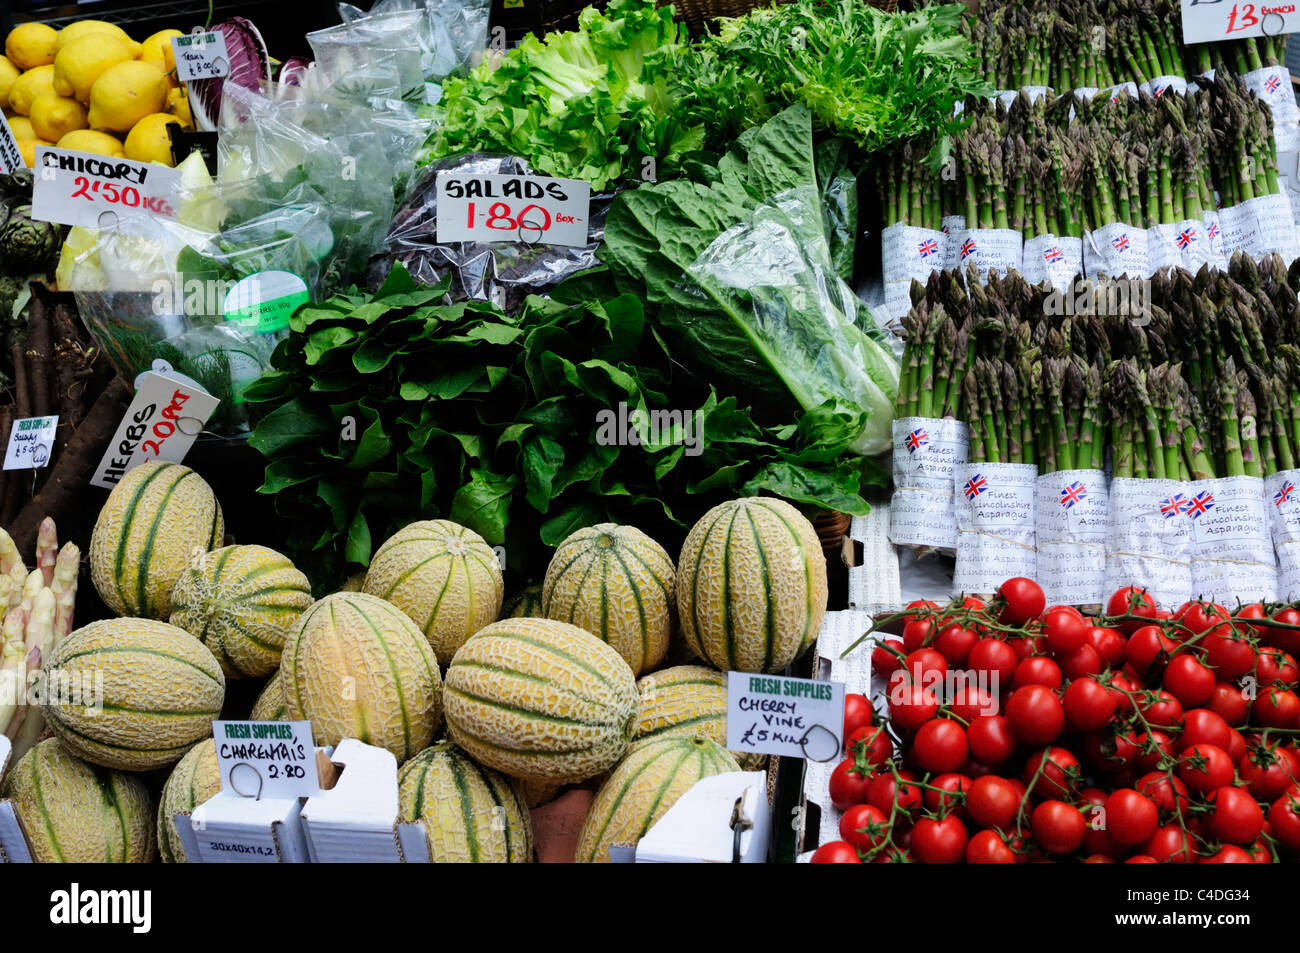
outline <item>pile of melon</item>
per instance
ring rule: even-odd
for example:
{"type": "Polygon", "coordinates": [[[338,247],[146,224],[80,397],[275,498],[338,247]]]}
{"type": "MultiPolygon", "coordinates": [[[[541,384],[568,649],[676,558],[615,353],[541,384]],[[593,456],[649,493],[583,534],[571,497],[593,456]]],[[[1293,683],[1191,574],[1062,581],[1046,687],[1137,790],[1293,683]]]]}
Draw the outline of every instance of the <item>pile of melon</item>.
{"type": "Polygon", "coordinates": [[[222,510],[202,477],[178,463],[152,463],[132,470],[112,492],[97,521],[90,550],[92,581],[119,618],[77,629],[62,645],[50,665],[71,677],[103,677],[103,707],[94,713],[68,704],[45,706],[56,737],[31,750],[5,782],[41,859],[148,860],[157,850],[165,862],[186,859],[170,819],[210,798],[219,788],[210,722],[222,714],[227,679],[264,679],[252,712],[224,712],[229,718],[308,720],[320,746],[352,738],[390,750],[399,762],[399,820],[422,823],[435,861],[526,862],[534,856],[530,810],[573,783],[597,787],[578,840],[579,861],[608,861],[611,847],[634,845],[686,790],[705,776],[759,767],[764,759],[726,751],[726,671],[779,672],[813,644],[826,609],[827,581],[821,545],[810,523],[790,505],[768,497],[735,500],[708,512],[688,534],[676,564],[662,546],[634,527],[603,524],[579,530],[558,546],[542,581],[503,605],[503,573],[495,552],[477,533],[446,520],[415,521],[381,545],[364,577],[316,601],[305,578],[284,555],[261,545],[226,545],[222,510]],[[155,809],[139,773],[173,765],[155,809]],[[112,813],[87,807],[113,803],[112,813]]]}

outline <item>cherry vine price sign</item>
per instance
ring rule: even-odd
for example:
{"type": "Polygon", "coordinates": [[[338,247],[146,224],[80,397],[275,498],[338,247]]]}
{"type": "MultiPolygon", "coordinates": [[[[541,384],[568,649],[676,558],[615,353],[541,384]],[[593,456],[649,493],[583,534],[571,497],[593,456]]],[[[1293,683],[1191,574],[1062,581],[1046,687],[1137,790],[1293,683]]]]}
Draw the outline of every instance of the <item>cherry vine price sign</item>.
{"type": "Polygon", "coordinates": [[[1241,2],[1237,0],[1180,0],[1184,42],[1191,44],[1286,34],[1300,31],[1300,15],[1294,2],[1241,2]]]}
{"type": "Polygon", "coordinates": [[[33,192],[32,215],[34,219],[67,225],[102,228],[116,216],[125,212],[139,212],[163,219],[176,219],[179,202],[180,174],[176,170],[161,165],[40,146],[36,153],[36,175],[33,192]]]}
{"type": "Polygon", "coordinates": [[[590,184],[584,181],[529,175],[494,174],[470,175],[442,171],[437,178],[437,239],[439,243],[464,242],[502,242],[575,246],[588,245],[590,184]]]}

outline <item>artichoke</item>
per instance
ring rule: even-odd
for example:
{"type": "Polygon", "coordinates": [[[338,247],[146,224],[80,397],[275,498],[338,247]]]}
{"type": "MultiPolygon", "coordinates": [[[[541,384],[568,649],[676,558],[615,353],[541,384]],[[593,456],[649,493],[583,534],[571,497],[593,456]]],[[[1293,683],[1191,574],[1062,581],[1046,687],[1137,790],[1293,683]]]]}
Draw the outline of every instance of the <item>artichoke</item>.
{"type": "Polygon", "coordinates": [[[23,275],[48,272],[61,242],[61,231],[59,226],[52,223],[35,221],[31,217],[32,208],[29,203],[10,207],[10,213],[0,228],[0,260],[9,274],[23,275]]]}
{"type": "Polygon", "coordinates": [[[14,306],[26,283],[26,279],[16,276],[0,275],[0,330],[19,323],[13,316],[14,306]]]}

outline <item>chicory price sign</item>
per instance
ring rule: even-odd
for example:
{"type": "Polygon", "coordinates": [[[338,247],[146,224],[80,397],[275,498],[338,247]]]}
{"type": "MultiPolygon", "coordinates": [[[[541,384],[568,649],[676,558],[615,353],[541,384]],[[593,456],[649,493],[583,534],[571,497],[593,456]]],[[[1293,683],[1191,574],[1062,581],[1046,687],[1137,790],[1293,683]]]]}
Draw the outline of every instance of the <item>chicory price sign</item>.
{"type": "Polygon", "coordinates": [[[727,749],[731,751],[777,755],[823,762],[838,758],[843,742],[844,702],[844,683],[735,672],[728,672],[728,694],[727,749]]]}
{"type": "Polygon", "coordinates": [[[112,489],[129,470],[139,465],[157,460],[181,462],[221,400],[181,380],[151,371],[140,376],[137,392],[97,468],[91,485],[112,489]]]}
{"type": "Polygon", "coordinates": [[[263,798],[313,797],[319,793],[319,779],[315,762],[315,749],[310,722],[213,721],[213,731],[222,788],[244,797],[263,798]]]}
{"type": "Polygon", "coordinates": [[[570,246],[588,245],[590,184],[584,181],[528,175],[493,174],[475,175],[441,172],[437,178],[437,239],[439,243],[462,242],[514,242],[570,246]]]}
{"type": "Polygon", "coordinates": [[[223,78],[230,73],[230,64],[224,35],[216,32],[198,32],[171,38],[178,81],[184,83],[196,80],[223,78]]]}
{"type": "Polygon", "coordinates": [[[34,219],[68,225],[95,228],[109,227],[115,215],[128,211],[142,212],[164,219],[175,219],[179,202],[180,174],[174,169],[160,165],[41,146],[36,153],[36,172],[32,206],[34,219]]]}
{"type": "Polygon", "coordinates": [[[1185,42],[1190,44],[1286,34],[1300,31],[1300,15],[1297,11],[1297,4],[1292,2],[1272,2],[1252,3],[1235,0],[1181,0],[1182,23],[1185,42]]]}

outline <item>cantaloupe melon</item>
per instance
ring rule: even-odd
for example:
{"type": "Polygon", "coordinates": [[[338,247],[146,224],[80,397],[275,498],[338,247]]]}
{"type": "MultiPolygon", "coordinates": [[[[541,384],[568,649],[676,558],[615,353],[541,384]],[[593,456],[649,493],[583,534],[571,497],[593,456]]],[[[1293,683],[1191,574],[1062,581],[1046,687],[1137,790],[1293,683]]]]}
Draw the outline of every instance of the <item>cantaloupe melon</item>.
{"type": "Polygon", "coordinates": [[[249,720],[262,721],[275,721],[286,720],[286,708],[281,678],[281,669],[277,669],[267,681],[259,694],[249,715],[249,720]]]}
{"type": "Polygon", "coordinates": [[[220,548],[194,558],[178,579],[171,594],[172,609],[169,621],[199,638],[213,652],[227,677],[263,677],[278,668],[285,637],[300,615],[313,602],[307,577],[295,568],[288,558],[267,547],[256,545],[237,545],[220,548]]]}
{"type": "Polygon", "coordinates": [[[219,716],[225,696],[225,678],[214,656],[200,641],[176,626],[154,620],[126,618],[93,622],[71,633],[53,652],[46,670],[51,692],[41,707],[47,722],[75,754],[94,763],[122,770],[148,770],[176,762],[199,740],[211,734],[211,721],[219,716]]]}
{"type": "Polygon", "coordinates": [[[12,800],[37,862],[104,863],[145,863],[151,861],[155,847],[153,807],[145,783],[139,776],[114,771],[79,760],[60,740],[51,737],[33,747],[12,769],[5,780],[4,796],[12,800]]]}
{"type": "Polygon", "coordinates": [[[610,847],[633,847],[686,791],[702,778],[740,770],[734,759],[717,743],[702,735],[673,735],[634,743],[625,758],[599,788],[580,832],[576,856],[578,862],[608,862],[610,847]]]}
{"type": "Polygon", "coordinates": [[[402,766],[399,776],[399,821],[424,823],[431,860],[436,863],[526,863],[532,860],[531,820],[519,783],[503,774],[480,766],[452,743],[443,740],[426,749],[402,766]]]}
{"type": "Polygon", "coordinates": [[[92,582],[105,603],[119,616],[141,616],[165,621],[170,614],[172,588],[189,563],[194,547],[207,551],[221,544],[225,530],[221,508],[207,483],[192,469],[176,463],[150,462],[130,470],[113,489],[100,512],[91,537],[89,556],[92,582]]]}
{"type": "Polygon", "coordinates": [[[692,651],[717,669],[756,673],[780,671],[814,643],[825,613],[828,595],[825,559],[813,525],[790,504],[773,498],[757,497],[736,500],[714,507],[692,528],[682,548],[677,575],[677,599],[680,628],[692,651]]]}
{"type": "Polygon", "coordinates": [[[668,647],[675,607],[673,563],[665,550],[646,534],[634,527],[605,523],[576,531],[560,544],[549,565],[543,585],[543,616],[579,626],[613,646],[637,675],[656,666],[663,660],[668,647]]]}
{"type": "Polygon", "coordinates": [[[425,637],[404,613],[388,602],[366,593],[335,593],[311,605],[291,631],[282,656],[281,675],[287,721],[310,719],[318,745],[336,745],[347,737],[390,750],[401,764],[429,745],[441,720],[441,681],[437,661],[425,637]]]}
{"type": "Polygon", "coordinates": [[[530,809],[547,804],[556,799],[564,785],[552,782],[521,780],[516,780],[523,795],[526,805],[530,809]]]}
{"type": "Polygon", "coordinates": [[[366,573],[360,572],[347,577],[340,586],[338,591],[347,592],[359,592],[363,590],[366,573]]]}
{"type": "Polygon", "coordinates": [[[501,612],[500,619],[517,618],[535,618],[544,617],[542,610],[542,584],[533,584],[525,587],[504,602],[501,612]]]}
{"type": "MultiPolygon", "coordinates": [[[[695,665],[684,665],[660,670],[642,678],[637,683],[640,700],[639,716],[633,739],[634,743],[649,738],[701,734],[725,747],[727,740],[727,682],[725,674],[712,668],[695,665]]],[[[745,770],[757,770],[766,760],[766,756],[749,752],[729,752],[745,770]]]]}
{"type": "Polygon", "coordinates": [[[521,779],[565,783],[581,781],[608,770],[621,758],[635,725],[637,697],[633,673],[617,651],[593,635],[567,623],[536,619],[509,619],[485,627],[459,649],[448,668],[444,695],[449,737],[478,762],[521,779]]]}
{"type": "Polygon", "coordinates": [[[174,819],[176,814],[188,814],[221,791],[221,784],[215,742],[210,738],[198,743],[178,762],[164,785],[160,798],[157,819],[157,840],[160,858],[165,863],[186,863],[187,859],[183,844],[176,830],[174,819]]]}
{"type": "Polygon", "coordinates": [[[441,665],[447,664],[457,649],[476,631],[499,617],[503,593],[503,578],[498,557],[480,535],[447,519],[413,522],[388,539],[372,557],[362,591],[391,602],[407,614],[426,635],[441,665]]]}

